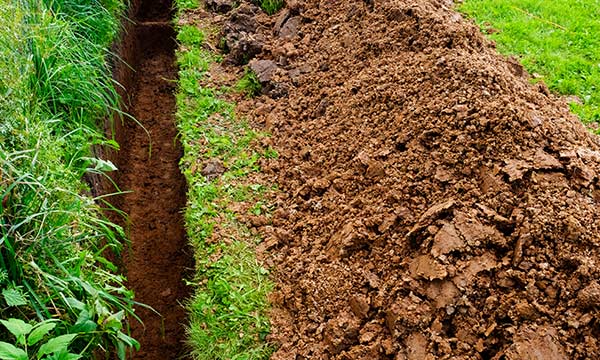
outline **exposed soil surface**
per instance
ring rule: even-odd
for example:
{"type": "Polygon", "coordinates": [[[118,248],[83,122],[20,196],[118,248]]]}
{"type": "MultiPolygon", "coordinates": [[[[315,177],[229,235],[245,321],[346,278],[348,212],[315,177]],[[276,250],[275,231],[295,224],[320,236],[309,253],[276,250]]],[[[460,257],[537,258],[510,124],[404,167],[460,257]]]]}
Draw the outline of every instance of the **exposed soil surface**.
{"type": "Polygon", "coordinates": [[[288,1],[289,8],[270,18],[245,3],[226,14],[214,17],[223,25],[228,64],[250,63],[263,83],[264,96],[240,104],[239,112],[272,133],[271,144],[281,156],[263,164],[266,183],[276,182],[281,190],[274,201],[278,206],[270,220],[252,222],[266,237],[259,250],[266,263],[275,268],[271,340],[279,347],[273,359],[600,359],[600,230],[597,220],[600,216],[600,140],[589,133],[569,111],[565,101],[549,93],[545,85],[532,85],[520,64],[499,55],[478,29],[453,10],[451,1],[432,0],[316,1],[288,1]],[[240,58],[236,47],[251,45],[257,59],[240,58]]]}
{"type": "Polygon", "coordinates": [[[182,212],[185,204],[186,188],[185,179],[179,170],[178,163],[183,151],[177,141],[177,132],[174,121],[175,107],[174,91],[176,84],[177,69],[174,62],[175,34],[170,24],[170,2],[141,2],[134,27],[129,35],[134,37],[130,51],[134,51],[132,64],[136,70],[128,96],[132,100],[129,111],[149,133],[133,121],[127,121],[118,135],[121,140],[121,149],[117,157],[120,170],[117,181],[122,190],[131,192],[121,197],[118,201],[120,208],[129,215],[128,233],[131,243],[130,251],[124,257],[129,286],[135,291],[135,300],[152,307],[156,312],[141,306],[136,308],[136,312],[144,324],[132,323],[132,334],[141,344],[141,350],[132,356],[136,359],[175,359],[184,357],[184,347],[186,315],[181,303],[190,293],[183,281],[187,271],[193,266],[186,240],[182,212]]]}

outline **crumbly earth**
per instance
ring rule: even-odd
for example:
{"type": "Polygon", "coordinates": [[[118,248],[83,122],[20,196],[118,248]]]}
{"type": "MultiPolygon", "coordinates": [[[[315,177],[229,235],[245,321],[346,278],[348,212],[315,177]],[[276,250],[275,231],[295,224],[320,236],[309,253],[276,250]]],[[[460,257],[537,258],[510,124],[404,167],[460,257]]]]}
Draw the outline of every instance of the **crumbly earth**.
{"type": "Polygon", "coordinates": [[[112,204],[127,214],[127,219],[119,216],[115,219],[126,229],[130,241],[123,255],[122,265],[128,279],[128,287],[135,292],[135,300],[142,305],[136,306],[136,314],[141,320],[130,319],[131,334],[141,343],[141,349],[129,355],[128,359],[149,360],[189,358],[185,344],[186,311],[181,303],[188,298],[191,290],[182,280],[188,277],[193,265],[192,252],[187,243],[182,212],[186,199],[186,182],[178,166],[182,153],[181,145],[176,141],[175,112],[176,103],[174,94],[177,74],[175,62],[175,31],[169,24],[169,1],[134,1],[132,7],[139,5],[139,12],[133,17],[137,22],[125,32],[119,55],[130,64],[117,75],[117,79],[127,87],[122,98],[130,100],[128,110],[137,120],[117,124],[116,136],[122,148],[113,158],[120,170],[116,173],[115,180],[123,194],[111,197],[112,204]]]}
{"type": "Polygon", "coordinates": [[[217,17],[225,22],[226,50],[233,54],[224,66],[233,67],[250,60],[249,66],[258,72],[264,95],[240,104],[239,113],[272,134],[268,144],[279,152],[279,159],[263,161],[264,182],[277,184],[280,190],[272,201],[278,206],[268,221],[249,221],[265,236],[258,253],[273,270],[277,286],[272,296],[272,333],[269,338],[278,348],[272,359],[600,359],[600,231],[597,220],[600,215],[600,142],[571,114],[565,101],[549,93],[544,84],[531,85],[528,75],[516,61],[500,56],[478,28],[455,11],[450,0],[370,0],[362,1],[298,0],[271,18],[245,4],[217,17]],[[251,46],[257,59],[240,58],[238,46],[251,46]]]}

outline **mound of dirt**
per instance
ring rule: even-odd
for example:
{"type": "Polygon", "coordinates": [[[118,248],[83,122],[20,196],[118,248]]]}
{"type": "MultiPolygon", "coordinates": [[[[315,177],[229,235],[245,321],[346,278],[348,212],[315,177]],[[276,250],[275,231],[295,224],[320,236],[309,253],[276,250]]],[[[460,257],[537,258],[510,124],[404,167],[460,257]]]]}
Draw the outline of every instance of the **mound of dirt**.
{"type": "Polygon", "coordinates": [[[600,231],[597,220],[600,216],[600,142],[571,115],[565,102],[550,93],[544,85],[530,85],[526,72],[517,62],[500,56],[477,28],[452,9],[452,1],[432,0],[322,1],[290,1],[277,18],[256,17],[264,44],[258,61],[269,61],[278,68],[265,81],[268,88],[286,87],[283,97],[265,95],[240,105],[241,112],[272,133],[271,144],[281,156],[264,162],[265,182],[278,184],[277,208],[269,222],[257,222],[266,239],[259,249],[267,264],[276,268],[271,340],[279,347],[272,359],[435,359],[440,358],[489,359],[587,359],[600,358],[600,231]]]}

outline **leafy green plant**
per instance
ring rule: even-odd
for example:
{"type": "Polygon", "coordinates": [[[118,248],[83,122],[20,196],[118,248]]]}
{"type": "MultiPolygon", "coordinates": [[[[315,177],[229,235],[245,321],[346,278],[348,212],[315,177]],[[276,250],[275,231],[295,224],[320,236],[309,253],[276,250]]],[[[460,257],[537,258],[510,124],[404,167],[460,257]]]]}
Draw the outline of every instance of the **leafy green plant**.
{"type": "Polygon", "coordinates": [[[259,5],[268,15],[272,15],[279,11],[285,5],[285,1],[283,0],[258,0],[259,5]]]}
{"type": "Polygon", "coordinates": [[[82,357],[80,354],[70,353],[69,346],[79,334],[66,334],[54,336],[50,334],[55,328],[58,322],[57,320],[47,320],[31,325],[19,319],[11,318],[9,319],[0,321],[15,338],[15,342],[16,346],[10,343],[0,341],[0,359],[5,360],[26,360],[30,359],[59,360],[76,360],[82,357]],[[41,343],[44,338],[47,338],[47,342],[41,343]]]}
{"type": "Polygon", "coordinates": [[[262,89],[260,82],[256,74],[251,70],[247,69],[244,73],[242,77],[237,83],[235,87],[237,91],[244,93],[249,97],[253,97],[259,95],[262,89]]]}

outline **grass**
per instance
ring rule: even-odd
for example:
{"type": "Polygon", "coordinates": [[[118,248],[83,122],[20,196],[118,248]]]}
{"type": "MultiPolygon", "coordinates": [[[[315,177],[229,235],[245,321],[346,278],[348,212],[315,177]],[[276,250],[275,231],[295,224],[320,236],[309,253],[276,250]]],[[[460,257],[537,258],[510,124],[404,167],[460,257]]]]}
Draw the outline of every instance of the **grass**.
{"type": "Polygon", "coordinates": [[[283,0],[257,0],[258,4],[268,15],[272,15],[279,11],[285,5],[285,1],[283,0]]]}
{"type": "MultiPolygon", "coordinates": [[[[205,33],[191,24],[178,28],[178,39],[180,46],[177,56],[179,68],[179,83],[177,95],[177,123],[184,151],[180,166],[188,182],[187,206],[185,216],[188,238],[195,250],[196,275],[192,282],[195,287],[194,295],[187,305],[189,313],[188,337],[194,359],[268,359],[273,349],[264,341],[269,329],[267,296],[273,286],[268,277],[268,272],[255,258],[254,247],[260,240],[251,234],[249,230],[237,221],[237,216],[230,206],[236,202],[257,203],[266,189],[260,185],[246,184],[244,178],[250,173],[259,171],[259,159],[264,156],[277,156],[273,150],[267,149],[262,153],[252,150],[252,143],[262,135],[254,131],[243,121],[236,116],[233,103],[223,100],[224,92],[202,85],[211,64],[218,61],[218,56],[203,48],[205,33]],[[216,179],[208,179],[201,174],[202,161],[219,159],[227,171],[216,179]]],[[[189,2],[178,3],[180,13],[185,10],[189,2]]]]}
{"type": "Polygon", "coordinates": [[[251,70],[247,69],[241,79],[237,82],[236,86],[236,90],[245,94],[249,97],[253,97],[259,95],[262,89],[260,82],[258,79],[256,74],[251,70]]]}
{"type": "Polygon", "coordinates": [[[518,56],[530,74],[539,74],[549,88],[563,95],[577,95],[581,103],[573,102],[570,107],[585,123],[600,122],[600,36],[600,0],[563,0],[549,1],[527,0],[465,0],[459,9],[476,20],[496,43],[500,52],[518,56]]]}
{"type": "Polygon", "coordinates": [[[87,173],[102,173],[113,168],[109,162],[92,156],[92,145],[116,146],[113,140],[105,139],[101,129],[105,118],[112,116],[119,103],[108,63],[108,47],[118,32],[123,3],[119,0],[96,2],[69,0],[8,1],[0,7],[0,20],[4,28],[0,33],[0,209],[0,318],[4,320],[0,329],[0,349],[7,359],[91,358],[94,353],[118,354],[123,359],[127,348],[136,347],[138,343],[128,336],[125,316],[133,313],[133,293],[124,286],[125,278],[116,273],[116,268],[104,255],[106,248],[118,252],[122,246],[123,230],[103,217],[105,202],[88,196],[89,190],[82,178],[87,173]],[[23,336],[34,337],[36,341],[23,342],[23,336]],[[60,342],[64,347],[50,347],[60,342]]]}

